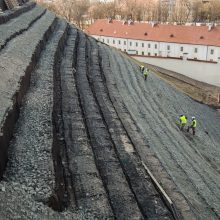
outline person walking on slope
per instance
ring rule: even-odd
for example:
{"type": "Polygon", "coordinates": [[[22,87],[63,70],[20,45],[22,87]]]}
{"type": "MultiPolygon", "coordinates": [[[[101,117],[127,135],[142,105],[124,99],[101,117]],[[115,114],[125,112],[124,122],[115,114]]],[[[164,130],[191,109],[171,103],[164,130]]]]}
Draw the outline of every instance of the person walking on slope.
{"type": "Polygon", "coordinates": [[[192,129],[193,133],[194,136],[195,134],[195,129],[197,125],[197,122],[195,117],[192,117],[192,121],[190,126],[188,126],[187,132],[191,131],[189,130],[192,129]]]}
{"type": "Polygon", "coordinates": [[[141,64],[140,68],[142,75],[144,71],[144,66],[142,65],[141,64]]]}
{"type": "Polygon", "coordinates": [[[144,80],[146,81],[149,74],[149,71],[146,67],[143,73],[144,77],[144,80]]]}
{"type": "Polygon", "coordinates": [[[180,130],[183,130],[186,125],[187,121],[187,116],[183,115],[180,115],[179,119],[180,123],[180,130]]]}

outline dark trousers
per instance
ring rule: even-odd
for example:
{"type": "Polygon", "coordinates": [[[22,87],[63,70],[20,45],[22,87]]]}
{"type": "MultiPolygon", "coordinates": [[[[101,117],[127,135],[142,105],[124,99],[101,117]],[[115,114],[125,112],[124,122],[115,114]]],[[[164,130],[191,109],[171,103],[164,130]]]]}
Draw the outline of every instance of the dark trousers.
{"type": "Polygon", "coordinates": [[[191,126],[188,126],[187,132],[191,131],[190,130],[191,128],[194,136],[195,134],[195,127],[191,126]]]}
{"type": "Polygon", "coordinates": [[[183,130],[186,124],[187,123],[181,123],[180,126],[180,130],[183,130]]]}
{"type": "Polygon", "coordinates": [[[147,75],[144,75],[144,79],[146,82],[147,78],[147,75]]]}

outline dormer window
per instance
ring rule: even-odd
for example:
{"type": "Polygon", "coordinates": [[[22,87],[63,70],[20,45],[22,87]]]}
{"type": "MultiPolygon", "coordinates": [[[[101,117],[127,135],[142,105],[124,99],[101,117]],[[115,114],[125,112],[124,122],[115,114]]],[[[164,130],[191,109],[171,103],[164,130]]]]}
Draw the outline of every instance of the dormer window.
{"type": "Polygon", "coordinates": [[[170,34],[170,37],[174,37],[174,35],[172,34],[170,34]]]}
{"type": "Polygon", "coordinates": [[[102,30],[104,29],[100,29],[100,32],[104,31],[102,30]]]}
{"type": "Polygon", "coordinates": [[[146,31],[144,34],[146,37],[148,35],[146,31]]]}
{"type": "Polygon", "coordinates": [[[200,36],[200,39],[204,39],[204,36],[200,36]]]}

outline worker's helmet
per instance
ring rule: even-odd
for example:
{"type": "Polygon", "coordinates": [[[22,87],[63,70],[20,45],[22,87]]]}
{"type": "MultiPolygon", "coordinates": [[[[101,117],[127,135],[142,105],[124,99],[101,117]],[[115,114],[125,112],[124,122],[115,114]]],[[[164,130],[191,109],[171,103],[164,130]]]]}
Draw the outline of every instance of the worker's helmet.
{"type": "Polygon", "coordinates": [[[196,118],[193,116],[192,119],[193,120],[196,118]]]}

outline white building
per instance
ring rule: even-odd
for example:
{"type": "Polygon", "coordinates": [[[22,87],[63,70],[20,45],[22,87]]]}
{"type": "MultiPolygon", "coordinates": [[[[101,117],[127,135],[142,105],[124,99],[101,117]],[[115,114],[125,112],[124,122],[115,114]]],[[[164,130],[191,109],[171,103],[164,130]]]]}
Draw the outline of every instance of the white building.
{"type": "Polygon", "coordinates": [[[155,24],[135,22],[133,23],[118,21],[114,20],[110,22],[106,19],[98,20],[87,29],[88,33],[97,39],[111,46],[115,47],[132,55],[144,57],[168,57],[178,59],[183,59],[214,62],[220,62],[220,27],[202,26],[187,26],[173,25],[155,24]]]}

